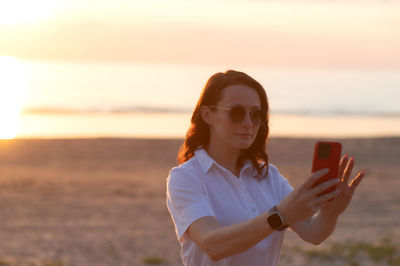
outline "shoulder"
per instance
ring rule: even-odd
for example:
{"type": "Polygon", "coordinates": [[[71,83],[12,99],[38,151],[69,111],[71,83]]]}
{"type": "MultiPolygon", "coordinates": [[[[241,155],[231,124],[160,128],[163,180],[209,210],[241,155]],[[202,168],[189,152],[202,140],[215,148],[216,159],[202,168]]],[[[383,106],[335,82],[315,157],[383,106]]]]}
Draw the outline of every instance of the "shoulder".
{"type": "Polygon", "coordinates": [[[274,177],[279,176],[280,176],[280,173],[277,167],[274,165],[270,163],[268,165],[268,174],[274,177]]]}
{"type": "Polygon", "coordinates": [[[192,177],[198,175],[200,171],[199,170],[198,163],[197,163],[195,158],[193,156],[192,158],[185,162],[175,167],[174,167],[170,170],[168,178],[178,178],[182,176],[187,176],[192,177]]]}
{"type": "MultiPolygon", "coordinates": [[[[280,183],[284,180],[286,180],[281,174],[279,171],[278,167],[273,164],[269,163],[268,164],[268,168],[267,167],[264,167],[263,171],[267,171],[267,169],[268,169],[268,173],[267,177],[263,179],[266,182],[271,184],[275,184],[280,183]]],[[[263,166],[266,164],[262,165],[263,166]]]]}
{"type": "Polygon", "coordinates": [[[273,179],[280,181],[287,181],[287,180],[280,172],[278,168],[274,165],[270,163],[268,169],[269,169],[268,176],[272,178],[273,179]]]}
{"type": "Polygon", "coordinates": [[[171,169],[167,178],[167,186],[169,187],[174,186],[201,186],[201,170],[199,166],[194,157],[192,157],[192,158],[178,166],[174,167],[171,169]]]}

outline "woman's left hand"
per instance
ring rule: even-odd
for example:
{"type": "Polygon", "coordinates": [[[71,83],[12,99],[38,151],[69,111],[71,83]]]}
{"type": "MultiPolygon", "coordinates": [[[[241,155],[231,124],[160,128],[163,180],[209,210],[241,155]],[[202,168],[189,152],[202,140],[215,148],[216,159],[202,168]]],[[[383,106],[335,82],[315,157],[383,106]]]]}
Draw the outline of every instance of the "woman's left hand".
{"type": "Polygon", "coordinates": [[[333,200],[327,203],[321,207],[321,211],[322,211],[331,215],[339,216],[348,206],[352,198],[356,188],[363,178],[365,174],[365,171],[360,172],[349,182],[354,165],[354,159],[353,157],[349,160],[347,155],[342,157],[339,166],[338,177],[341,181],[337,185],[337,189],[339,193],[333,200]]]}

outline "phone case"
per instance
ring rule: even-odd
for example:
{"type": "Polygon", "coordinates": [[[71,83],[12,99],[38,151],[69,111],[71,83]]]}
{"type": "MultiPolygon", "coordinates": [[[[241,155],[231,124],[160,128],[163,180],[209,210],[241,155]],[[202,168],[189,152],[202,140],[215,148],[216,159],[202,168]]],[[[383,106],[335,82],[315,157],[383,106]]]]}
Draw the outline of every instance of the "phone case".
{"type": "MultiPolygon", "coordinates": [[[[338,178],[338,172],[341,154],[342,147],[341,143],[337,142],[317,142],[315,145],[314,155],[312,167],[312,172],[314,172],[324,168],[328,168],[331,170],[327,174],[323,176],[314,183],[313,186],[314,187],[326,181],[334,178],[338,178]]],[[[318,196],[334,191],[336,189],[336,185],[328,189],[317,195],[318,196]]]]}

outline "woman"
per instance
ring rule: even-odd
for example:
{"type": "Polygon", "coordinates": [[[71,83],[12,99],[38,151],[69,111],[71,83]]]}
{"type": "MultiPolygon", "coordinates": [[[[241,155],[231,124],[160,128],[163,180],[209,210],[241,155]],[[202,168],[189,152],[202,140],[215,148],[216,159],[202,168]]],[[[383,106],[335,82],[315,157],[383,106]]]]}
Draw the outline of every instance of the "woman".
{"type": "Polygon", "coordinates": [[[179,166],[172,169],[167,180],[167,205],[174,223],[178,239],[182,247],[181,255],[184,265],[252,265],[277,265],[279,259],[285,228],[289,227],[307,242],[318,244],[327,239],[334,229],[339,216],[347,207],[357,186],[364,176],[364,172],[360,172],[348,185],[354,163],[353,158],[342,157],[339,167],[339,179],[327,181],[317,186],[313,186],[314,182],[328,171],[324,169],[313,173],[301,187],[294,189],[272,164],[268,164],[268,156],[265,150],[269,129],[269,108],[266,94],[261,84],[244,73],[231,70],[222,73],[216,73],[207,81],[193,114],[190,128],[178,155],[179,166]],[[332,186],[336,186],[336,190],[327,194],[318,195],[332,186]]]}

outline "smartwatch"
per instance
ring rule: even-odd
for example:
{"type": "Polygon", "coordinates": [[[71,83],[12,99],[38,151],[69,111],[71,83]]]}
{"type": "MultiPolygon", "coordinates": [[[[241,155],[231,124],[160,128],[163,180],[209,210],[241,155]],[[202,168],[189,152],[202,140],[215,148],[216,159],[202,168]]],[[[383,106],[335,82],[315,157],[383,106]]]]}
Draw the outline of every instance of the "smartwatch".
{"type": "Polygon", "coordinates": [[[275,206],[268,211],[267,222],[271,228],[275,230],[282,231],[288,227],[288,226],[285,222],[284,218],[282,216],[278,211],[276,206],[275,206]]]}

